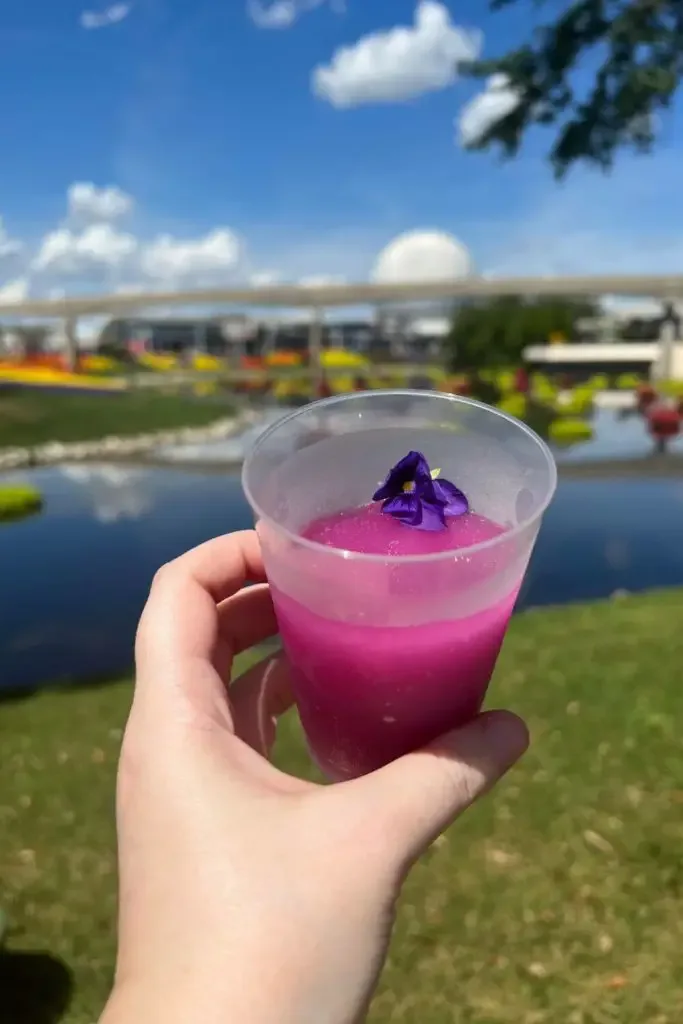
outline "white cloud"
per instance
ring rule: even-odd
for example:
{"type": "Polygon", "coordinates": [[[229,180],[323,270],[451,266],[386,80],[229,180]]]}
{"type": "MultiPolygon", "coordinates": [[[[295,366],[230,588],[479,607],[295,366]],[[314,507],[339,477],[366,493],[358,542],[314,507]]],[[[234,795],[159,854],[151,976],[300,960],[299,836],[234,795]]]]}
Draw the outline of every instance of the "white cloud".
{"type": "Polygon", "coordinates": [[[228,228],[217,228],[201,238],[180,240],[168,235],[161,236],[147,246],[141,255],[141,269],[146,276],[169,284],[178,283],[199,283],[224,278],[226,273],[237,269],[242,255],[241,245],[237,236],[228,228]]]}
{"type": "Polygon", "coordinates": [[[363,37],[354,45],[341,48],[335,52],[329,65],[317,67],[313,72],[312,85],[314,92],[337,108],[346,108],[367,104],[405,101],[452,85],[457,80],[459,63],[477,58],[481,47],[481,35],[453,24],[447,7],[435,0],[422,0],[416,9],[413,27],[399,26],[363,37]]]}
{"type": "Polygon", "coordinates": [[[253,273],[249,278],[249,284],[255,288],[263,288],[271,286],[278,285],[282,280],[281,276],[278,272],[267,270],[253,273]]]}
{"type": "Polygon", "coordinates": [[[108,27],[120,23],[128,17],[133,8],[133,4],[121,2],[114,4],[99,11],[83,11],[80,17],[80,23],[83,28],[87,30],[94,30],[108,27]]]}
{"type": "Polygon", "coordinates": [[[477,95],[463,107],[456,122],[461,143],[464,147],[475,145],[493,125],[515,110],[519,103],[518,93],[510,87],[508,77],[503,74],[496,74],[489,78],[483,91],[477,95]]]}
{"type": "Polygon", "coordinates": [[[46,235],[34,260],[32,266],[35,271],[69,275],[86,274],[94,270],[110,270],[122,268],[134,255],[139,247],[135,236],[118,231],[109,224],[93,224],[79,234],[67,228],[60,228],[46,235]]]}
{"type": "Polygon", "coordinates": [[[119,219],[131,212],[134,205],[132,197],[117,187],[111,186],[99,189],[91,182],[78,182],[71,185],[68,190],[67,197],[69,214],[74,218],[90,221],[111,221],[119,219]]]}
{"type": "Polygon", "coordinates": [[[21,243],[8,235],[4,226],[2,217],[0,217],[0,261],[18,255],[22,249],[21,243]]]}
{"type": "MultiPolygon", "coordinates": [[[[249,0],[247,7],[248,14],[251,19],[259,28],[270,29],[286,29],[291,27],[303,14],[327,4],[329,0],[273,0],[269,4],[262,0],[249,0]]],[[[329,6],[338,13],[344,13],[345,7],[344,0],[331,0],[329,6]]]]}
{"type": "Polygon", "coordinates": [[[27,278],[22,277],[7,282],[0,287],[0,303],[18,303],[22,302],[28,297],[29,289],[29,282],[27,278]]]}

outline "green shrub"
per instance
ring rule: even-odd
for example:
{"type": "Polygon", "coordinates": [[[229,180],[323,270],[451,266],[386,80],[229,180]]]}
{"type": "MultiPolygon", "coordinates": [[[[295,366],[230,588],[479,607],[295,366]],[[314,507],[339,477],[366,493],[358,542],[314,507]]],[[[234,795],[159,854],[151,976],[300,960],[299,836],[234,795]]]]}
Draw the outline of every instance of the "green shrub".
{"type": "Polygon", "coordinates": [[[593,390],[585,386],[581,386],[574,389],[564,401],[555,403],[555,407],[560,415],[572,417],[580,417],[588,415],[592,411],[594,399],[594,395],[593,390]]]}
{"type": "Polygon", "coordinates": [[[506,395],[497,402],[497,406],[501,411],[518,419],[524,419],[527,413],[528,402],[525,395],[518,393],[512,393],[506,395]]]}
{"type": "Polygon", "coordinates": [[[511,370],[504,370],[498,372],[495,376],[494,383],[503,395],[515,391],[515,372],[511,370]]]}
{"type": "Polygon", "coordinates": [[[531,376],[531,392],[534,397],[542,402],[553,403],[558,395],[558,388],[549,378],[542,374],[536,373],[531,376]]]}
{"type": "Polygon", "coordinates": [[[618,376],[616,380],[616,387],[620,390],[635,390],[643,380],[638,374],[632,373],[625,373],[618,376]]]}
{"type": "Polygon", "coordinates": [[[661,394],[671,397],[679,398],[683,398],[683,381],[679,380],[656,381],[654,385],[661,394]]]}
{"type": "Polygon", "coordinates": [[[549,436],[552,441],[566,444],[589,440],[593,437],[593,429],[589,423],[582,419],[571,416],[559,417],[550,424],[549,431],[549,436]]]}
{"type": "Polygon", "coordinates": [[[602,374],[597,374],[590,378],[588,385],[593,391],[600,391],[608,389],[610,385],[609,377],[604,373],[602,374]]]}
{"type": "Polygon", "coordinates": [[[0,521],[6,521],[19,519],[38,511],[42,506],[42,498],[40,493],[36,488],[29,485],[0,485],[0,521]]]}

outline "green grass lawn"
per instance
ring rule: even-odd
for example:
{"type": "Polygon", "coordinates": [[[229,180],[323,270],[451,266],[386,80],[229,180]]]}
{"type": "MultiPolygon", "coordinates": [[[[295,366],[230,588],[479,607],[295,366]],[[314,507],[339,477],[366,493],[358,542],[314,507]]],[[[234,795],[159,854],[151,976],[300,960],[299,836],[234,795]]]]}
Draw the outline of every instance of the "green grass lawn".
{"type": "Polygon", "coordinates": [[[0,447],[31,446],[53,441],[81,441],[98,439],[112,434],[129,435],[151,431],[209,424],[232,411],[232,405],[198,401],[188,397],[152,393],[148,389],[117,394],[88,394],[62,393],[34,390],[0,392],[0,447]]]}
{"type": "MultiPolygon", "coordinates": [[[[513,622],[492,688],[490,703],[515,709],[529,720],[533,749],[500,788],[435,844],[406,886],[388,967],[370,1019],[377,1024],[632,1024],[672,1024],[683,1020],[683,690],[683,592],[669,591],[597,604],[523,614],[513,622]]],[[[16,1024],[93,1023],[107,994],[114,953],[115,868],[112,799],[117,753],[130,696],[130,684],[125,683],[48,693],[0,705],[0,898],[10,915],[12,927],[4,976],[29,979],[24,996],[48,1002],[34,978],[57,985],[58,967],[38,952],[60,959],[74,975],[71,1005],[62,1016],[8,1009],[0,995],[0,1019],[16,1024]]],[[[285,721],[277,755],[280,765],[301,774],[309,771],[294,716],[285,721]]]]}

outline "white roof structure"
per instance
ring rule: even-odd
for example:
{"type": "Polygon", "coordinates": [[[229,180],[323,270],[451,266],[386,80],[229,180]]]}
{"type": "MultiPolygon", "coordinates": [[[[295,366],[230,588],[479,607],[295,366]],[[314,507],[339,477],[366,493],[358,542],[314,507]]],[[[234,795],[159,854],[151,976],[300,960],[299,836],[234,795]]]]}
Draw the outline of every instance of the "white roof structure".
{"type": "MultiPolygon", "coordinates": [[[[612,318],[619,322],[625,322],[634,319],[640,319],[645,320],[658,318],[663,316],[666,303],[661,300],[644,298],[639,300],[610,296],[606,296],[601,303],[602,310],[607,318],[612,318]]],[[[678,315],[683,314],[683,303],[674,300],[671,304],[678,315]]]]}
{"type": "Polygon", "coordinates": [[[451,326],[451,320],[447,317],[422,317],[414,320],[410,325],[411,331],[415,337],[441,338],[446,337],[449,333],[451,326]]]}
{"type": "Polygon", "coordinates": [[[473,271],[472,260],[466,247],[454,237],[443,232],[418,230],[403,234],[391,241],[380,254],[373,269],[372,280],[378,284],[399,284],[407,282],[433,282],[467,278],[473,271]]]}

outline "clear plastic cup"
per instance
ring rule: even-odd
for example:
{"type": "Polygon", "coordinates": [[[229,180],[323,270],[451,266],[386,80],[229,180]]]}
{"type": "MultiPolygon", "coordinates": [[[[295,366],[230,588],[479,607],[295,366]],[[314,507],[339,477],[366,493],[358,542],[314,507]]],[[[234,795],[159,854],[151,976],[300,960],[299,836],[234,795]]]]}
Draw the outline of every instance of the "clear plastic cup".
{"type": "Polygon", "coordinates": [[[363,392],[313,403],[280,420],[261,436],[243,464],[243,486],[254,513],[283,643],[292,668],[294,694],[312,758],[329,778],[336,781],[363,775],[465,723],[480,711],[541,521],[556,487],[556,467],[548,447],[524,424],[494,408],[466,399],[436,392],[406,391],[363,392]],[[494,537],[466,547],[422,555],[366,554],[325,545],[302,535],[314,520],[367,504],[391,467],[410,450],[423,451],[429,462],[467,494],[472,511],[505,529],[494,537]]]}

